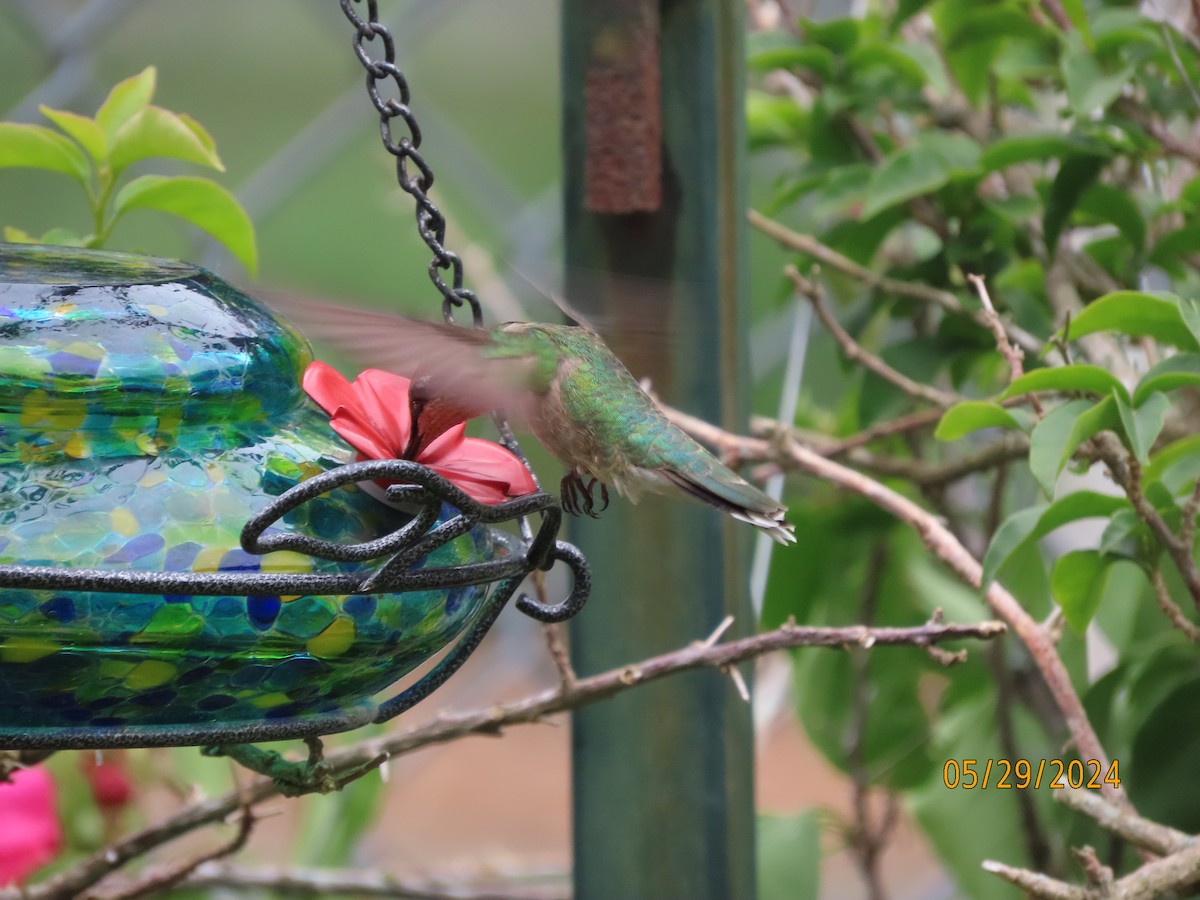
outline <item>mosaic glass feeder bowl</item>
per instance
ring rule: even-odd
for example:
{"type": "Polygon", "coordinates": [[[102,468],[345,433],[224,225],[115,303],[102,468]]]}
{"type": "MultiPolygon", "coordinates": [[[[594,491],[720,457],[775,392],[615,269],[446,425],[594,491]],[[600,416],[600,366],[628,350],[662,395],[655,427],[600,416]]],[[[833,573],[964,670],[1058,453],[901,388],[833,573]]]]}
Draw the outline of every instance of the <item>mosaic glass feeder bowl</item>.
{"type": "Polygon", "coordinates": [[[390,718],[426,696],[466,659],[527,573],[564,559],[576,580],[570,597],[553,607],[520,597],[517,608],[547,622],[569,617],[583,604],[589,584],[586,563],[576,549],[555,539],[561,516],[556,500],[544,492],[484,507],[426,468],[406,461],[345,462],[354,456],[298,386],[311,355],[304,339],[260,305],[202,269],[179,262],[122,254],[0,244],[0,748],[141,746],[259,741],[328,733],[390,718]],[[455,646],[416,683],[381,703],[373,697],[457,639],[455,646]],[[537,512],[540,529],[522,541],[488,525],[537,512]],[[383,503],[359,486],[377,479],[403,480],[383,503]]]}

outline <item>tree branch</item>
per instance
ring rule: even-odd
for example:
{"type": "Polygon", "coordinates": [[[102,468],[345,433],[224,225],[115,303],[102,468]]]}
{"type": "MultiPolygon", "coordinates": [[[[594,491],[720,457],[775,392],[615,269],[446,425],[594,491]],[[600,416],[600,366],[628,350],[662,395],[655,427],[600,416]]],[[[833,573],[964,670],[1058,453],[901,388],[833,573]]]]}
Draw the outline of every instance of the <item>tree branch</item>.
{"type": "MultiPolygon", "coordinates": [[[[673,422],[694,437],[740,459],[772,462],[784,469],[803,471],[864,497],[916,530],[928,548],[949,568],[965,582],[975,588],[981,588],[982,566],[937,518],[913,502],[869,477],[826,458],[794,441],[786,431],[775,441],[735,436],[704,421],[665,407],[664,411],[673,422]]],[[[1075,747],[1083,758],[1100,760],[1106,770],[1109,760],[1049,635],[997,581],[988,586],[985,596],[992,609],[1012,628],[1029,652],[1062,715],[1075,747]]],[[[1124,791],[1107,783],[1102,790],[1125,803],[1124,791]]]]}
{"type": "Polygon", "coordinates": [[[319,897],[333,895],[349,895],[357,897],[400,898],[404,900],[565,900],[570,895],[562,889],[485,889],[433,879],[425,880],[399,878],[373,871],[265,868],[257,869],[227,865],[207,864],[196,871],[185,884],[189,888],[216,888],[238,892],[258,892],[269,890],[291,897],[319,897]]]}
{"type": "MultiPolygon", "coordinates": [[[[331,779],[348,772],[362,771],[369,763],[471,735],[500,734],[505,727],[542,721],[548,716],[609,698],[635,686],[682,671],[703,668],[725,669],[769,652],[807,646],[840,647],[916,646],[928,649],[941,642],[965,639],[993,639],[1007,631],[1002,622],[988,621],[979,623],[946,625],[931,623],[922,626],[869,628],[858,626],[830,628],[798,626],[789,622],[776,630],[725,643],[699,643],[564,685],[510,703],[459,714],[443,714],[431,722],[394,735],[365,740],[325,759],[331,779]]],[[[46,882],[28,888],[22,893],[0,890],[0,900],[66,900],[74,898],[128,862],[197,828],[222,821],[241,806],[251,807],[279,794],[280,790],[270,779],[258,778],[238,792],[191,804],[168,818],[102,850],[46,882]]]]}
{"type": "MultiPolygon", "coordinates": [[[[749,210],[748,217],[751,225],[787,248],[809,255],[821,263],[852,277],[866,285],[884,292],[936,305],[953,314],[970,318],[985,328],[991,327],[982,312],[967,309],[953,293],[924,285],[882,276],[839,253],[811,236],[798,233],[754,210],[749,210]]],[[[1030,352],[1039,353],[1043,343],[1029,333],[1010,323],[1004,327],[1006,332],[1015,343],[1030,352]]]]}
{"type": "Polygon", "coordinates": [[[823,304],[819,287],[814,283],[800,274],[796,267],[789,264],[784,270],[799,292],[807,298],[817,316],[834,337],[847,359],[862,366],[910,396],[946,409],[960,399],[952,394],[917,382],[890,366],[880,358],[865,349],[843,328],[838,320],[830,314],[823,304]]]}

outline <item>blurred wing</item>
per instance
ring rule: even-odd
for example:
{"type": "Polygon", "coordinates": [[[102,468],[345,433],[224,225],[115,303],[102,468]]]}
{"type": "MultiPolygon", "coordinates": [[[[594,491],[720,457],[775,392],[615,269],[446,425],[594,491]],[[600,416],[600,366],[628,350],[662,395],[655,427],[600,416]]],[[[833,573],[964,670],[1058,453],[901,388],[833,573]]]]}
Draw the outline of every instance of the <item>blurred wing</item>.
{"type": "Polygon", "coordinates": [[[501,356],[489,355],[496,347],[490,331],[409,318],[401,315],[363,309],[290,294],[267,294],[263,300],[285,319],[291,320],[308,339],[333,347],[359,371],[369,368],[384,369],[414,380],[426,379],[425,391],[453,404],[467,419],[499,408],[517,416],[526,417],[531,397],[527,387],[533,365],[532,356],[511,355],[501,356]]]}

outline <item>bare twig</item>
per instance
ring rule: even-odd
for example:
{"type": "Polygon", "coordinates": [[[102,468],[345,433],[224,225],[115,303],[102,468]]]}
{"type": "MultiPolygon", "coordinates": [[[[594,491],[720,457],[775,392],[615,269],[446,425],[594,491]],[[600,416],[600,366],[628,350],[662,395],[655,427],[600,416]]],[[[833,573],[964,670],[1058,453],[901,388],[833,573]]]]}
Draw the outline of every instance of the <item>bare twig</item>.
{"type": "MultiPolygon", "coordinates": [[[[562,685],[511,703],[460,714],[443,714],[432,722],[392,735],[363,741],[326,758],[329,776],[336,779],[348,772],[359,772],[373,762],[472,735],[499,734],[506,727],[543,721],[549,716],[606,699],[637,685],[683,671],[708,667],[723,669],[773,651],[808,646],[841,647],[912,646],[921,647],[962,639],[993,639],[1007,631],[1003,622],[988,621],[974,624],[934,625],[894,628],[852,626],[833,628],[802,627],[789,622],[776,630],[713,646],[693,645],[577,681],[572,689],[565,691],[562,685]]],[[[63,900],[74,898],[129,861],[196,829],[222,820],[243,805],[253,806],[279,794],[280,789],[268,779],[258,778],[238,793],[190,804],[166,820],[125,838],[43,883],[26,889],[24,893],[0,890],[0,900],[63,900]]]]}
{"type": "Polygon", "coordinates": [[[1151,582],[1153,586],[1157,604],[1167,617],[1175,628],[1182,632],[1189,640],[1195,643],[1200,643],[1200,627],[1187,618],[1180,608],[1171,597],[1161,570],[1156,567],[1151,573],[1151,582]]]}
{"type": "Polygon", "coordinates": [[[1086,888],[1068,884],[1048,876],[989,860],[982,864],[985,870],[996,874],[1026,891],[1030,896],[1047,900],[1142,900],[1146,898],[1161,897],[1184,891],[1190,893],[1200,878],[1200,841],[1192,840],[1176,852],[1166,857],[1145,863],[1129,874],[1105,886],[1086,888]]]}
{"type": "MultiPolygon", "coordinates": [[[[1011,343],[1000,318],[992,302],[983,276],[968,273],[967,278],[974,286],[983,308],[984,316],[988,322],[995,339],[998,350],[1009,365],[1010,381],[1015,381],[1024,374],[1023,360],[1025,355],[1022,350],[1011,343]]],[[[1028,399],[1039,418],[1044,413],[1036,396],[1031,394],[1028,399]]]]}
{"type": "Polygon", "coordinates": [[[251,808],[243,802],[238,819],[238,830],[231,839],[217,848],[192,859],[149,872],[132,884],[119,886],[114,891],[90,892],[83,896],[88,900],[133,900],[140,897],[150,896],[180,883],[201,866],[238,852],[245,846],[253,829],[255,818],[251,808]]]}
{"type": "MultiPolygon", "coordinates": [[[[870,711],[869,657],[862,652],[851,655],[854,682],[853,705],[846,735],[846,753],[853,784],[852,804],[854,818],[850,833],[850,844],[871,900],[883,900],[887,896],[879,869],[879,858],[890,835],[890,816],[885,813],[883,821],[877,825],[873,820],[870,808],[871,778],[866,766],[864,744],[868,718],[870,711]]],[[[872,551],[858,620],[868,626],[873,620],[887,560],[887,548],[884,542],[878,541],[872,551]]]]}
{"type": "Polygon", "coordinates": [[[1090,817],[1106,830],[1138,847],[1160,855],[1165,855],[1176,852],[1187,846],[1194,839],[1177,830],[1143,818],[1127,808],[1111,802],[1093,790],[1069,788],[1052,792],[1054,798],[1069,808],[1090,817]]]}
{"type": "Polygon", "coordinates": [[[793,265],[787,265],[784,270],[799,292],[809,300],[816,314],[838,343],[847,359],[860,365],[901,390],[910,396],[943,408],[953,405],[959,398],[952,394],[917,382],[892,367],[857,343],[825,307],[821,298],[821,291],[818,285],[801,275],[793,265]]]}
{"type": "MultiPolygon", "coordinates": [[[[971,318],[984,327],[991,327],[980,311],[968,310],[954,294],[924,285],[882,276],[844,256],[811,236],[795,232],[754,210],[749,210],[748,217],[751,225],[784,246],[810,256],[819,262],[852,277],[866,285],[884,292],[936,305],[953,314],[971,318]]],[[[1009,323],[1005,331],[1015,343],[1030,352],[1039,352],[1043,343],[1027,332],[1009,323]]]]}
{"type": "MultiPolygon", "coordinates": [[[[543,630],[548,652],[556,668],[563,690],[570,692],[578,678],[571,663],[569,648],[564,638],[563,626],[559,623],[545,623],[543,630]]],[[[545,591],[544,572],[536,569],[530,577],[539,601],[546,606],[550,605],[545,591]]]]}
{"type": "MultiPolygon", "coordinates": [[[[744,460],[774,462],[782,468],[804,471],[839,487],[860,495],[914,528],[927,546],[940,560],[966,583],[977,588],[982,587],[982,565],[938,519],[912,501],[871,478],[828,459],[790,439],[786,432],[775,441],[736,436],[700,419],[663,407],[673,422],[694,437],[744,460]]],[[[1049,635],[997,581],[988,586],[985,596],[994,611],[1009,624],[1027,649],[1054,699],[1076,748],[1082,757],[1099,760],[1107,768],[1108,758],[1049,635]]],[[[1103,790],[1125,803],[1124,791],[1107,783],[1103,790]]]]}
{"type": "Polygon", "coordinates": [[[566,900],[568,893],[561,888],[495,889],[475,887],[451,881],[399,878],[373,871],[264,868],[252,869],[224,864],[208,864],[198,869],[186,883],[186,887],[211,888],[249,892],[268,890],[290,897],[311,897],[348,895],[358,897],[401,898],[405,900],[566,900]]]}
{"type": "Polygon", "coordinates": [[[1196,606],[1200,609],[1200,571],[1193,556],[1191,541],[1185,542],[1180,535],[1175,533],[1142,491],[1142,470],[1137,458],[1127,453],[1113,434],[1104,432],[1091,439],[1090,444],[1097,457],[1104,461],[1116,483],[1123,489],[1138,516],[1150,529],[1172,560],[1196,606]]]}

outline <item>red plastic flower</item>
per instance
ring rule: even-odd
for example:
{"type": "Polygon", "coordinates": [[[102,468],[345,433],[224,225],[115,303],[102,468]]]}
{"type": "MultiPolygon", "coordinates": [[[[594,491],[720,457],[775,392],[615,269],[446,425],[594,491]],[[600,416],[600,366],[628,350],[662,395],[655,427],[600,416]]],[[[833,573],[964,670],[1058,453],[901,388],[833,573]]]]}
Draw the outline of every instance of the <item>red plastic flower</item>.
{"type": "Polygon", "coordinates": [[[62,831],[56,807],[55,786],[48,772],[41,766],[14,772],[9,782],[0,782],[0,886],[23,883],[34,871],[55,857],[62,845],[62,831]]]}
{"type": "MultiPolygon", "coordinates": [[[[332,428],[359,452],[359,459],[401,459],[410,441],[412,427],[409,400],[410,379],[378,369],[366,369],[351,383],[331,367],[321,362],[312,362],[305,372],[302,383],[304,390],[330,415],[332,428]]],[[[446,430],[416,454],[416,461],[432,469],[479,502],[492,504],[536,491],[537,487],[523,463],[507,449],[493,442],[465,436],[465,423],[461,422],[446,430]]]]}

